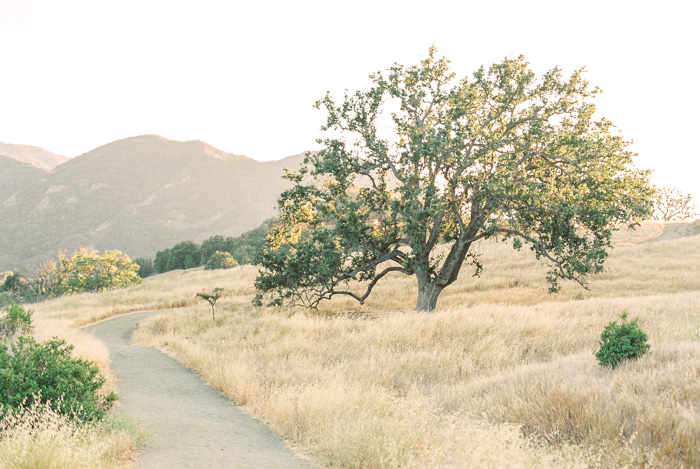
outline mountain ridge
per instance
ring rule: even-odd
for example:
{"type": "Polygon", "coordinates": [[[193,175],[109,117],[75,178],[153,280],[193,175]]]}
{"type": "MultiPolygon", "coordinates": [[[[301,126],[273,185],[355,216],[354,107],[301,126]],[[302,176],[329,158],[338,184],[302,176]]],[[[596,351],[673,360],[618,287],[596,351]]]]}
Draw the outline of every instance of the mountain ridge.
{"type": "Polygon", "coordinates": [[[69,158],[49,151],[43,148],[29,145],[7,143],[0,141],[0,154],[19,161],[26,162],[40,169],[49,171],[69,160],[69,158]]]}
{"type": "Polygon", "coordinates": [[[157,251],[183,240],[201,241],[214,234],[237,235],[256,227],[266,219],[275,215],[277,197],[290,183],[282,178],[283,168],[296,169],[302,162],[304,154],[293,155],[276,161],[260,162],[246,156],[224,152],[202,141],[176,141],[153,135],[146,135],[117,140],[71,159],[49,171],[31,169],[1,160],[20,177],[16,182],[8,182],[9,177],[0,177],[0,271],[38,263],[62,250],[69,251],[82,247],[101,250],[118,249],[133,257],[152,257],[157,251]]]}

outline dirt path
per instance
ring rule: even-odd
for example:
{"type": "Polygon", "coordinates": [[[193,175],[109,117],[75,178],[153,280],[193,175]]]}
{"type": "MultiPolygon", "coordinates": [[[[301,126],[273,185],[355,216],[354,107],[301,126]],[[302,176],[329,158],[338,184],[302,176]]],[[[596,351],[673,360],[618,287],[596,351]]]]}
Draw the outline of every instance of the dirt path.
{"type": "Polygon", "coordinates": [[[669,223],[664,226],[662,234],[654,238],[645,241],[645,243],[667,241],[700,234],[700,228],[698,224],[684,223],[669,223]]]}
{"type": "Polygon", "coordinates": [[[139,420],[152,436],[152,440],[137,461],[136,468],[181,468],[312,468],[310,464],[299,458],[285,446],[282,440],[265,426],[240,410],[213,388],[206,385],[201,377],[158,350],[129,344],[132,333],[140,320],[157,312],[127,314],[85,328],[106,344],[110,351],[113,372],[116,376],[120,411],[139,420]]]}

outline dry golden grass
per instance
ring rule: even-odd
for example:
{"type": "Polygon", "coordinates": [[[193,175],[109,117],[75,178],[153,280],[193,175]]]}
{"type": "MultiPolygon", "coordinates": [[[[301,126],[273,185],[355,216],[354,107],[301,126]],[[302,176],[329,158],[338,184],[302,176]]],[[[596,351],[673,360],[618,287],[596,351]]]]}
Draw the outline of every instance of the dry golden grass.
{"type": "Polygon", "coordinates": [[[56,413],[47,405],[39,405],[25,409],[17,414],[10,414],[0,421],[0,467],[8,469],[100,469],[128,467],[133,451],[134,443],[129,435],[123,431],[111,431],[104,425],[97,427],[79,425],[56,413]]]}
{"type": "Polygon", "coordinates": [[[636,231],[618,233],[606,273],[592,280],[589,292],[568,284],[557,296],[548,294],[544,278],[546,269],[526,251],[517,252],[493,240],[478,245],[486,270],[480,279],[464,276],[441,295],[436,313],[413,313],[416,291],[414,279],[399,276],[379,285],[365,307],[343,300],[329,302],[318,313],[250,307],[255,268],[245,267],[219,272],[190,271],[158,276],[129,291],[67,298],[37,306],[38,316],[78,324],[127,310],[185,306],[144,321],[134,340],[160,347],[200,373],[214,386],[328,467],[700,467],[700,237],[639,245],[661,231],[660,224],[646,224],[636,231]],[[626,311],[650,336],[651,353],[614,370],[601,369],[593,356],[602,328],[626,311]],[[208,304],[193,302],[196,291],[224,287],[225,295],[217,304],[217,321],[212,321],[208,304]]]}

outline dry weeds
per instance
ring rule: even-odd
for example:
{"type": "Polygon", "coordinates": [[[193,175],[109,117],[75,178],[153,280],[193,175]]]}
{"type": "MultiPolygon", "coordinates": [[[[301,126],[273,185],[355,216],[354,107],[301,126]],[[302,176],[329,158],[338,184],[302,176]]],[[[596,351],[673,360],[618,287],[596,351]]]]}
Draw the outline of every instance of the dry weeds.
{"type": "Polygon", "coordinates": [[[27,468],[48,469],[106,469],[127,467],[132,456],[134,443],[125,431],[108,431],[106,426],[95,427],[80,425],[53,411],[49,405],[36,405],[15,414],[10,413],[0,421],[0,467],[10,469],[23,469],[27,468]]]}
{"type": "Polygon", "coordinates": [[[648,244],[637,244],[660,233],[660,224],[646,224],[636,231],[619,233],[608,264],[608,272],[592,280],[588,291],[569,284],[556,296],[548,294],[544,278],[546,269],[526,251],[518,252],[493,240],[478,245],[486,270],[481,278],[471,278],[466,271],[458,283],[444,291],[434,314],[412,312],[416,290],[414,279],[397,277],[379,285],[365,307],[341,299],[327,304],[318,313],[250,307],[255,268],[245,267],[219,272],[187,271],[158,276],[129,291],[60,299],[37,307],[38,316],[78,325],[127,310],[185,306],[145,321],[134,339],[142,344],[154,344],[178,358],[299,447],[305,448],[325,467],[700,467],[700,268],[700,237],[648,244]],[[602,328],[625,311],[650,335],[651,353],[613,371],[599,368],[593,355],[602,328]],[[217,305],[217,320],[213,323],[206,304],[194,304],[195,293],[217,286],[227,290],[217,305]]]}

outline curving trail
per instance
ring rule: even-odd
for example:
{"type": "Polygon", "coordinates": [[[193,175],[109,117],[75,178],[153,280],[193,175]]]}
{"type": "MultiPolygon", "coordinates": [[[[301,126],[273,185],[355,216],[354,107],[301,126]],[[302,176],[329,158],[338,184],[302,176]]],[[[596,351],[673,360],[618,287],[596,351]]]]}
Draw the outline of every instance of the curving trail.
{"type": "Polygon", "coordinates": [[[113,371],[117,378],[118,405],[124,413],[138,419],[154,438],[136,462],[136,467],[172,469],[179,468],[312,468],[310,464],[297,456],[274,434],[264,425],[239,409],[213,388],[206,385],[201,377],[165,354],[153,348],[130,345],[130,338],[139,321],[162,310],[120,316],[85,327],[109,347],[113,371]]]}
{"type": "Polygon", "coordinates": [[[658,242],[679,239],[685,237],[694,236],[700,234],[700,228],[697,223],[686,223],[680,222],[678,223],[668,223],[664,225],[662,233],[656,237],[643,242],[645,243],[658,242]]]}

